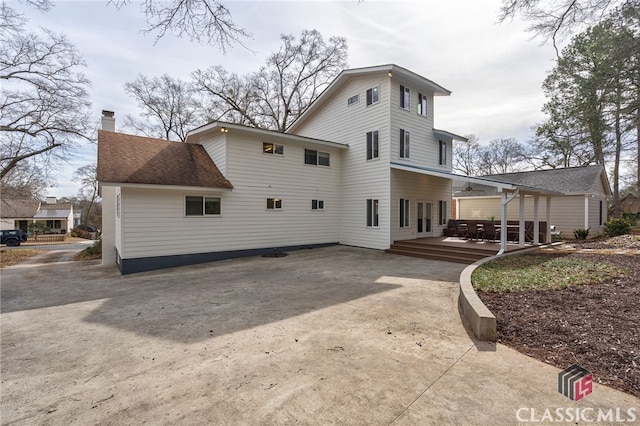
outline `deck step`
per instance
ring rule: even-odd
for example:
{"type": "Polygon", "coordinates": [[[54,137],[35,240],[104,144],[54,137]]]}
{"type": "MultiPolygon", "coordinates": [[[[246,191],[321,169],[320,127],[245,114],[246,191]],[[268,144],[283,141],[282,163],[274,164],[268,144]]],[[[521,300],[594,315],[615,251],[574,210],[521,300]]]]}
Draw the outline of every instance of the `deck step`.
{"type": "Polygon", "coordinates": [[[444,244],[427,244],[423,242],[418,242],[414,240],[397,241],[392,244],[390,248],[386,250],[387,253],[429,259],[453,262],[457,263],[470,264],[487,257],[494,256],[497,250],[483,248],[462,246],[455,244],[448,245],[444,244]]]}

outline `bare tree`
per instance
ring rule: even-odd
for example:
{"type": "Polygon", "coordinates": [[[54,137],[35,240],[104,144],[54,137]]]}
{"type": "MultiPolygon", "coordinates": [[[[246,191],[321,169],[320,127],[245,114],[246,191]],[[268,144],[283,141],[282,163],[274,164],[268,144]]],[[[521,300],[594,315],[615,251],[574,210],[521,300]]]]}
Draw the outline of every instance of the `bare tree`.
{"type": "Polygon", "coordinates": [[[99,188],[96,170],[96,164],[90,164],[79,168],[75,171],[73,180],[81,185],[78,193],[77,202],[83,207],[81,221],[82,224],[88,224],[89,220],[92,216],[94,206],[99,198],[99,188]]]}
{"type": "Polygon", "coordinates": [[[45,192],[48,187],[48,183],[45,175],[40,168],[28,161],[24,161],[10,171],[0,182],[0,193],[3,199],[40,199],[45,195],[45,192]]]}
{"type": "Polygon", "coordinates": [[[524,169],[523,158],[523,146],[515,138],[503,138],[490,141],[488,145],[482,146],[478,153],[480,174],[500,174],[520,171],[524,169]]]}
{"type": "Polygon", "coordinates": [[[469,176],[478,176],[480,168],[477,159],[477,154],[480,149],[479,139],[475,134],[470,134],[465,136],[468,141],[454,141],[453,150],[453,171],[469,176]]]}
{"type": "Polygon", "coordinates": [[[39,34],[28,30],[26,26],[26,19],[3,3],[1,14],[9,19],[0,28],[0,78],[2,85],[0,92],[0,179],[23,161],[35,157],[47,160],[74,146],[79,140],[86,139],[90,129],[88,91],[89,81],[79,70],[85,65],[77,49],[63,36],[44,29],[39,34]]]}
{"type": "Polygon", "coordinates": [[[281,35],[283,44],[278,52],[271,55],[267,60],[267,64],[257,72],[245,76],[229,73],[221,65],[193,72],[194,84],[209,97],[208,111],[211,115],[210,119],[220,119],[252,126],[284,132],[292,122],[305,112],[311,104],[339,73],[346,66],[347,50],[346,38],[332,36],[327,44],[317,30],[304,30],[298,41],[293,35],[281,35]]]}
{"type": "MultiPolygon", "coordinates": [[[[239,27],[235,24],[229,11],[221,0],[143,0],[140,5],[141,10],[144,15],[148,26],[143,32],[150,33],[156,33],[156,42],[170,32],[178,37],[186,37],[199,43],[217,45],[224,53],[228,47],[237,44],[243,45],[243,40],[253,36],[244,29],[239,27]]],[[[132,0],[108,0],[108,4],[112,4],[119,9],[132,3],[132,0]]]]}
{"type": "Polygon", "coordinates": [[[141,115],[144,119],[140,120],[128,115],[125,120],[125,127],[133,128],[139,133],[149,136],[172,140],[185,141],[188,131],[203,123],[200,104],[196,98],[197,94],[190,83],[175,79],[166,74],[159,77],[150,78],[140,74],[135,81],[125,83],[125,91],[132,97],[137,100],[139,107],[143,109],[141,115]]]}
{"type": "Polygon", "coordinates": [[[516,16],[520,16],[531,23],[528,29],[536,37],[541,37],[546,41],[551,40],[559,57],[558,42],[571,34],[582,30],[605,19],[618,7],[625,5],[640,6],[640,0],[503,0],[499,20],[503,22],[516,16]]]}

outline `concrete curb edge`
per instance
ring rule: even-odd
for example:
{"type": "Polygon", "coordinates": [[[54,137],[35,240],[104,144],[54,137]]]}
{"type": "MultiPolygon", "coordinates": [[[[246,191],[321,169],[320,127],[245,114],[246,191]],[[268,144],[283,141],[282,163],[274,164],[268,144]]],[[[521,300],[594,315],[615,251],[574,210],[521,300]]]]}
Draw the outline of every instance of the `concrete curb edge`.
{"type": "Polygon", "coordinates": [[[460,292],[458,302],[463,322],[467,324],[471,329],[476,338],[481,341],[489,341],[493,342],[497,341],[497,328],[496,317],[483,303],[475,291],[471,283],[471,275],[476,268],[490,261],[499,257],[527,253],[533,251],[539,250],[540,248],[552,246],[557,244],[547,244],[516,251],[498,256],[493,256],[482,259],[470,265],[463,270],[459,278],[460,292]]]}

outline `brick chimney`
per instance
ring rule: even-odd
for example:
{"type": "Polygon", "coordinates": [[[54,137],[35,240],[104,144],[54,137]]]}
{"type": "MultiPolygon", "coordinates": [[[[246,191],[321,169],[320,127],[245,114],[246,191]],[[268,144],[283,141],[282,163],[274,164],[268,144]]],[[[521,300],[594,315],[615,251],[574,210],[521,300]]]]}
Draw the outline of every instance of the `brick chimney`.
{"type": "Polygon", "coordinates": [[[102,113],[101,126],[102,124],[102,130],[105,130],[115,132],[115,121],[114,112],[112,111],[103,110],[102,113]]]}

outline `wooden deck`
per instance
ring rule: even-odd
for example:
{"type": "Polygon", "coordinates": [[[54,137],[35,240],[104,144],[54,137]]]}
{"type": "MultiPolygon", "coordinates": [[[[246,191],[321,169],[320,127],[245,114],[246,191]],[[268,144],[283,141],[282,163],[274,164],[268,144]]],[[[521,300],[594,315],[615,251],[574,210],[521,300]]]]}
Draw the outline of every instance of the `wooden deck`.
{"type": "MultiPolygon", "coordinates": [[[[431,259],[447,261],[459,263],[470,264],[484,258],[496,255],[500,249],[500,243],[489,241],[465,240],[458,237],[436,237],[432,238],[421,238],[410,240],[395,241],[390,248],[386,250],[387,253],[431,259]]],[[[523,249],[518,244],[507,243],[507,252],[523,249]]],[[[526,244],[523,248],[531,248],[532,244],[526,244]]]]}

